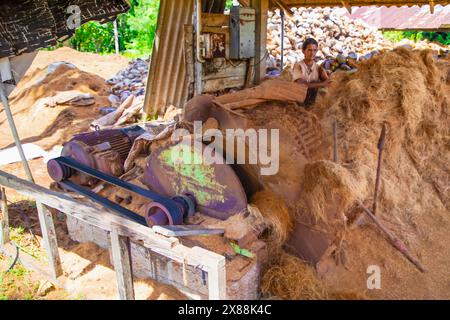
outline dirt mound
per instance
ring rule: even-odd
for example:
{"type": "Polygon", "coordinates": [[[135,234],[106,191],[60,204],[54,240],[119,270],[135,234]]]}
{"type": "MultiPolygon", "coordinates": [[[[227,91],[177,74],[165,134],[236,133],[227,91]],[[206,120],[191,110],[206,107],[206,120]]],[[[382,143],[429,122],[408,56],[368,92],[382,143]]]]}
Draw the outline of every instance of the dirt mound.
{"type": "MultiPolygon", "coordinates": [[[[448,166],[450,162],[449,141],[450,132],[448,104],[450,93],[448,78],[449,61],[435,61],[429,51],[413,51],[402,47],[382,54],[360,65],[359,71],[353,74],[337,73],[334,84],[325,97],[319,100],[313,110],[322,125],[326,137],[331,143],[331,122],[336,119],[339,130],[338,138],[339,162],[334,164],[327,157],[306,164],[302,173],[301,192],[294,212],[301,221],[325,232],[331,237],[336,248],[333,252],[334,258],[317,266],[329,291],[352,293],[359,295],[367,294],[369,298],[449,298],[448,278],[449,278],[450,251],[446,245],[450,240],[448,229],[450,225],[448,184],[450,177],[448,166]],[[387,124],[388,130],[382,173],[377,219],[404,242],[413,256],[418,257],[428,272],[422,274],[385,240],[379,230],[368,222],[362,228],[351,224],[361,212],[355,204],[357,199],[371,204],[373,194],[378,155],[377,145],[383,123],[387,124]],[[380,266],[382,278],[382,290],[367,290],[368,266],[380,266]]],[[[272,288],[273,274],[277,273],[277,282],[292,283],[289,263],[281,263],[270,268],[263,280],[263,288],[272,288]],[[280,265],[283,271],[277,272],[280,265]]],[[[303,293],[288,294],[289,298],[303,298],[303,293]]]]}
{"type": "MultiPolygon", "coordinates": [[[[10,102],[19,134],[23,143],[34,142],[44,148],[49,149],[68,140],[74,134],[89,130],[89,123],[98,116],[98,107],[110,105],[108,98],[109,85],[105,84],[104,79],[96,75],[85,72],[67,64],[59,64],[30,72],[20,83],[10,97],[10,102]],[[52,107],[44,106],[45,102],[62,93],[78,93],[82,95],[88,95],[94,98],[94,104],[86,106],[72,106],[68,104],[63,104],[52,107]]],[[[13,141],[5,114],[0,113],[0,148],[11,146],[13,141]]]]}

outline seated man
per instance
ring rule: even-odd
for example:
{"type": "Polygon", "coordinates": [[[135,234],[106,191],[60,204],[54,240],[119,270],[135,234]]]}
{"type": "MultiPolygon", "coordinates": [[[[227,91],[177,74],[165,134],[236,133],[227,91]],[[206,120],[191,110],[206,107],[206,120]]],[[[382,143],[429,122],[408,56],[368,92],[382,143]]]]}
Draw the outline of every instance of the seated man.
{"type": "Polygon", "coordinates": [[[309,107],[315,102],[319,88],[328,87],[331,82],[326,71],[317,64],[314,60],[318,50],[318,44],[316,40],[311,38],[309,38],[304,41],[302,49],[305,58],[290,68],[290,70],[285,69],[280,77],[280,79],[293,81],[307,85],[308,89],[307,96],[305,100],[305,107],[309,107]]]}

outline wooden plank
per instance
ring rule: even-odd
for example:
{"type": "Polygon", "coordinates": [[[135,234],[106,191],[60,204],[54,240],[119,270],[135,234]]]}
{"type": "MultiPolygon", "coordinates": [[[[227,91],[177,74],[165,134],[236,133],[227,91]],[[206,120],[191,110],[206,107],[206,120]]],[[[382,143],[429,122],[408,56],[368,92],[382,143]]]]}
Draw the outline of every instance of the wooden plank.
{"type": "Polygon", "coordinates": [[[47,258],[51,273],[53,278],[56,279],[63,274],[58,248],[56,233],[53,219],[52,215],[47,208],[45,208],[41,202],[37,199],[36,203],[42,236],[44,242],[44,246],[46,250],[47,258]]]}
{"type": "Polygon", "coordinates": [[[245,61],[238,61],[233,65],[229,62],[222,58],[218,58],[211,62],[207,62],[212,64],[217,67],[217,72],[211,72],[207,74],[204,70],[203,79],[204,81],[232,77],[237,77],[242,78],[242,81],[244,84],[246,75],[247,67],[245,61]]]}
{"type": "Polygon", "coordinates": [[[5,246],[10,241],[9,232],[9,218],[7,202],[6,193],[5,188],[1,188],[1,202],[2,216],[0,222],[0,248],[5,246]]]}
{"type": "Polygon", "coordinates": [[[209,252],[209,251],[199,247],[193,247],[191,255],[196,256],[202,257],[203,263],[207,268],[208,274],[208,282],[209,300],[226,300],[226,271],[225,266],[226,262],[225,257],[214,253],[209,252]]]}
{"type": "MultiPolygon", "coordinates": [[[[122,236],[128,237],[133,241],[176,261],[182,263],[187,255],[188,264],[196,266],[202,264],[204,257],[196,255],[191,255],[191,249],[181,245],[178,239],[174,238],[169,238],[156,234],[152,229],[121,217],[93,203],[87,199],[83,201],[76,200],[67,195],[47,189],[14,176],[0,170],[0,185],[14,189],[19,193],[23,195],[38,198],[46,205],[56,209],[82,221],[100,228],[107,231],[111,231],[111,224],[113,223],[118,233],[122,236]]],[[[205,250],[215,257],[220,255],[205,250]]]]}
{"type": "Polygon", "coordinates": [[[76,200],[65,194],[53,191],[14,176],[0,170],[0,185],[14,189],[19,193],[26,196],[37,198],[44,204],[85,222],[108,231],[112,232],[114,224],[114,230],[119,236],[126,237],[162,255],[179,263],[186,263],[190,265],[198,267],[212,274],[210,284],[213,286],[211,290],[211,297],[225,297],[224,280],[226,279],[224,274],[225,262],[225,257],[199,247],[189,248],[179,243],[178,239],[174,238],[167,238],[157,234],[151,229],[119,216],[87,200],[83,202],[76,200]]]}
{"type": "Polygon", "coordinates": [[[173,247],[179,243],[178,239],[174,238],[168,238],[157,235],[150,228],[121,217],[110,211],[86,199],[82,201],[74,199],[67,195],[47,189],[43,187],[29,182],[2,171],[0,171],[0,185],[14,189],[19,193],[26,196],[39,199],[43,204],[56,209],[78,219],[107,231],[111,231],[111,223],[113,222],[120,225],[120,229],[121,235],[127,236],[137,242],[141,242],[150,247],[157,247],[163,250],[167,250],[173,247]]]}
{"type": "Polygon", "coordinates": [[[204,93],[212,93],[229,88],[236,88],[243,87],[244,85],[244,79],[239,77],[229,77],[227,78],[222,78],[210,80],[206,81],[204,85],[204,93]]]}
{"type": "Polygon", "coordinates": [[[116,226],[112,225],[110,234],[111,240],[111,244],[112,256],[117,279],[117,284],[118,288],[119,296],[121,300],[135,300],[134,292],[133,277],[131,263],[130,238],[119,235],[119,231],[117,230],[116,226]]]}
{"type": "Polygon", "coordinates": [[[213,13],[211,14],[206,13],[202,13],[202,28],[211,27],[219,27],[228,26],[229,28],[230,20],[230,16],[226,14],[217,14],[213,13]]]}
{"type": "Polygon", "coordinates": [[[224,229],[219,229],[207,228],[202,226],[188,225],[174,225],[170,226],[155,226],[151,228],[156,232],[165,236],[172,236],[176,237],[185,236],[212,235],[218,235],[226,233],[224,229]]]}
{"type": "Polygon", "coordinates": [[[267,50],[266,46],[267,40],[267,24],[268,18],[269,0],[251,0],[251,6],[256,9],[256,35],[255,44],[256,48],[255,63],[255,84],[259,84],[265,76],[266,72],[266,66],[267,50]]]}

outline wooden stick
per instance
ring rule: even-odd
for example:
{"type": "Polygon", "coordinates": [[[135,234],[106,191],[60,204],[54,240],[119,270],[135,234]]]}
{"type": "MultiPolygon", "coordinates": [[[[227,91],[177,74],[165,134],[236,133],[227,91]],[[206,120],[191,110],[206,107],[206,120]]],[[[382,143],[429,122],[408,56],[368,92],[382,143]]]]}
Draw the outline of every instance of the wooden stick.
{"type": "Polygon", "coordinates": [[[385,235],[393,246],[406,257],[409,261],[415,265],[417,269],[423,273],[426,273],[425,269],[421,266],[420,262],[411,255],[405,244],[385,227],[382,224],[372,212],[367,208],[364,205],[359,199],[357,202],[367,215],[377,226],[385,235]]]}
{"type": "Polygon", "coordinates": [[[338,145],[337,132],[337,123],[336,119],[334,119],[333,124],[333,161],[336,163],[338,163],[338,148],[337,143],[338,145]]]}
{"type": "Polygon", "coordinates": [[[382,130],[379,141],[377,146],[379,151],[377,168],[376,179],[375,189],[374,194],[373,209],[372,211],[375,216],[377,213],[377,206],[379,190],[381,178],[382,157],[385,144],[387,127],[386,128],[386,124],[384,124],[382,130]]]}

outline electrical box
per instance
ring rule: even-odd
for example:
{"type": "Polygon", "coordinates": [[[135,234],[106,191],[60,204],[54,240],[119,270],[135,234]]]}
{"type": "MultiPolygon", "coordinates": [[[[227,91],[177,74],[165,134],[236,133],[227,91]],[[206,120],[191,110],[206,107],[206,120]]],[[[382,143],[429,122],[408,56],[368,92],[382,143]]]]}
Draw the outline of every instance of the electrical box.
{"type": "Polygon", "coordinates": [[[205,33],[200,36],[201,46],[202,57],[205,59],[226,58],[226,33],[205,33]]]}
{"type": "Polygon", "coordinates": [[[230,59],[240,60],[254,58],[256,50],[255,45],[256,16],[256,11],[252,8],[233,6],[230,11],[230,59]]]}

